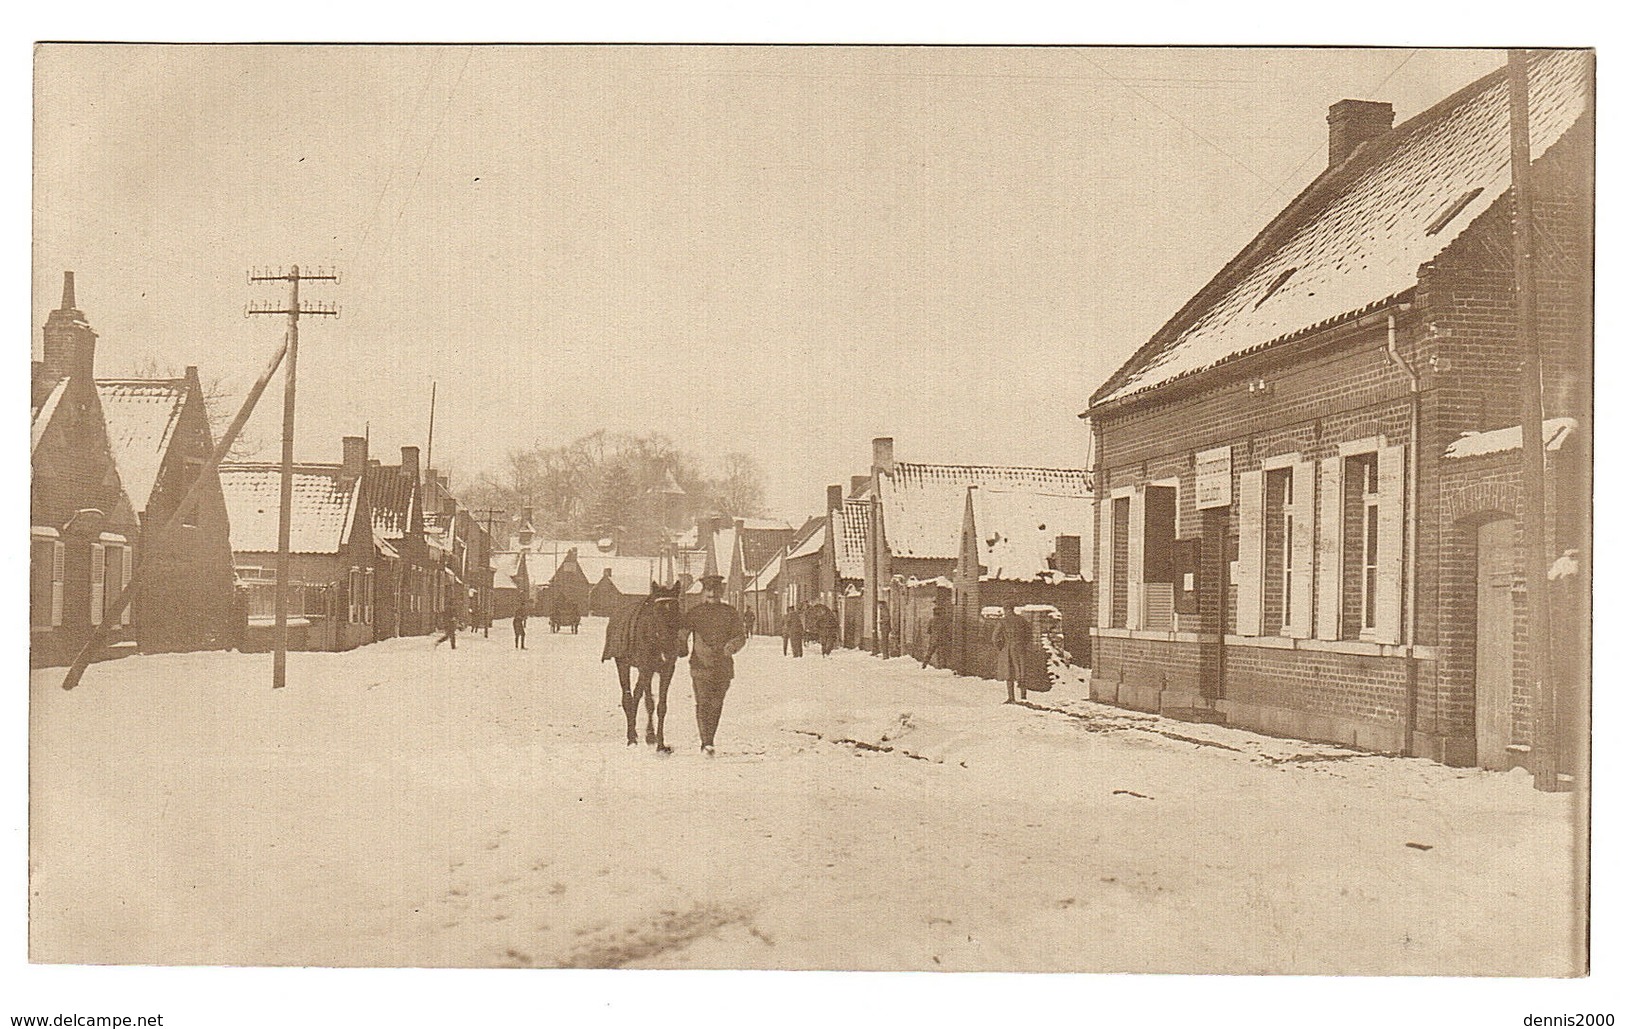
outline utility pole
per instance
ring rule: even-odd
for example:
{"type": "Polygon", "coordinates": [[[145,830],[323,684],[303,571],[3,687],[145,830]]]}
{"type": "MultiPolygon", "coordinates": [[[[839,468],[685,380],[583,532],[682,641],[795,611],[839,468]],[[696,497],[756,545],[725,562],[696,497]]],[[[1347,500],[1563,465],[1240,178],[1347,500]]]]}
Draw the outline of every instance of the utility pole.
{"type": "Polygon", "coordinates": [[[1507,69],[1513,203],[1513,266],[1516,333],[1525,355],[1521,379],[1522,404],[1523,556],[1528,611],[1529,661],[1534,710],[1532,751],[1534,786],[1541,791],[1554,791],[1561,788],[1558,776],[1555,690],[1551,675],[1550,610],[1547,572],[1550,561],[1546,540],[1544,407],[1542,358],[1536,320],[1534,204],[1531,188],[1527,51],[1509,49],[1507,69]]]}
{"type": "Polygon", "coordinates": [[[287,623],[290,571],[290,545],[296,375],[299,319],[301,315],[322,316],[338,316],[337,306],[330,302],[317,302],[308,307],[301,307],[299,293],[300,281],[339,281],[336,272],[320,270],[303,274],[295,264],[286,271],[250,270],[248,282],[285,281],[289,283],[289,299],[285,307],[279,309],[270,303],[253,303],[247,308],[246,315],[285,315],[288,320],[283,414],[281,471],[273,668],[273,689],[286,686],[287,623]]]}

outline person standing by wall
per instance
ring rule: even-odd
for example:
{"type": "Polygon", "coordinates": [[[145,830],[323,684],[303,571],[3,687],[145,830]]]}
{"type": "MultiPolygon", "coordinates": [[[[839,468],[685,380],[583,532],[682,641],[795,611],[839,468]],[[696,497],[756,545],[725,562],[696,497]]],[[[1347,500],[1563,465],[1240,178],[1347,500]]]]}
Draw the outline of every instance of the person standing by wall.
{"type": "Polygon", "coordinates": [[[785,619],[783,631],[783,653],[798,658],[803,656],[805,629],[799,604],[791,608],[785,619]]]}
{"type": "Polygon", "coordinates": [[[1013,603],[1007,603],[996,636],[996,643],[1001,655],[1001,662],[1004,666],[1008,695],[1005,703],[1016,703],[1018,689],[1023,702],[1027,697],[1027,691],[1022,685],[1027,669],[1029,651],[1032,643],[1032,627],[1027,619],[1017,614],[1013,603]]]}
{"type": "Polygon", "coordinates": [[[526,628],[528,617],[528,607],[522,600],[515,610],[513,618],[513,630],[516,649],[526,649],[526,628]]]}
{"type": "Polygon", "coordinates": [[[743,623],[738,613],[722,600],[723,578],[713,575],[702,578],[704,601],[684,614],[682,628],[684,640],[689,646],[691,676],[695,695],[697,721],[702,752],[708,756],[715,755],[714,743],[725,697],[734,674],[733,656],[744,646],[746,639],[743,623]]]}

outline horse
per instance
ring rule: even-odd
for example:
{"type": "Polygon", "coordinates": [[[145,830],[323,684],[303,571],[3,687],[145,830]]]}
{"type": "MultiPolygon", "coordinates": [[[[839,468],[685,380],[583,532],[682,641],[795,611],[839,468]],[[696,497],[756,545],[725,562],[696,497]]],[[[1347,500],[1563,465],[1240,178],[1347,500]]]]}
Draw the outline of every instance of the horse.
{"type": "Polygon", "coordinates": [[[658,754],[672,753],[664,740],[664,724],[669,686],[674,674],[676,659],[687,655],[682,628],[679,584],[663,587],[651,582],[649,596],[636,602],[623,604],[608,619],[601,662],[614,659],[622,694],[622,705],[627,721],[627,745],[637,744],[637,712],[641,701],[647,708],[646,742],[656,746],[658,754]],[[654,696],[653,681],[658,675],[658,702],[654,696]],[[634,684],[630,673],[634,667],[638,673],[634,684]]]}

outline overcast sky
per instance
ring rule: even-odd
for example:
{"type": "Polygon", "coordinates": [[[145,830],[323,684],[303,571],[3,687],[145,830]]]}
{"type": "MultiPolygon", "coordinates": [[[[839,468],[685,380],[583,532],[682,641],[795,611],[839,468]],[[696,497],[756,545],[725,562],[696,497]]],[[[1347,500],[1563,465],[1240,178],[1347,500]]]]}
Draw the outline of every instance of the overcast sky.
{"type": "MultiPolygon", "coordinates": [[[[1390,100],[1401,122],[1504,62],[1503,51],[950,48],[86,47],[37,51],[33,337],[59,299],[62,269],[76,270],[78,303],[99,334],[98,374],[192,364],[245,390],[283,334],[280,318],[243,318],[249,300],[282,300],[281,291],[244,282],[250,265],[336,264],[343,283],[306,286],[306,298],[338,301],[341,319],[308,319],[301,328],[298,457],[338,461],[340,436],[370,431],[375,453],[390,461],[402,444],[426,445],[431,381],[439,384],[433,460],[457,479],[499,468],[512,447],[559,443],[594,429],[663,432],[697,454],[747,451],[763,464],[775,513],[795,521],[822,508],[824,485],[866,470],[871,436],[894,435],[899,459],[1082,466],[1088,445],[1078,414],[1092,391],[1324,166],[1327,106],[1344,97],[1390,100]]],[[[249,428],[275,457],[280,391],[267,395],[249,428]]]]}

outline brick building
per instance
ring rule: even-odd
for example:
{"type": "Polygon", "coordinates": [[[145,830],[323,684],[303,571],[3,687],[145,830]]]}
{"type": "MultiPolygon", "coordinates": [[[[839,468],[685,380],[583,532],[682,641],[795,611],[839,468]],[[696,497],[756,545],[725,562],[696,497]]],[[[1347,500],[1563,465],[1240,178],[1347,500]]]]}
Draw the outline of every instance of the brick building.
{"type": "MultiPolygon", "coordinates": [[[[375,641],[379,609],[373,521],[363,480],[367,462],[363,437],[345,437],[343,463],[299,463],[294,466],[290,516],[287,625],[291,650],[343,651],[375,641]]],[[[280,511],[281,465],[274,463],[224,463],[219,474],[230,519],[237,581],[246,594],[248,625],[242,649],[265,650],[274,646],[280,511]]]]}
{"type": "MultiPolygon", "coordinates": [[[[1329,166],[1091,397],[1100,501],[1095,561],[1100,594],[1093,686],[1096,699],[1292,735],[1494,768],[1522,760],[1531,741],[1519,535],[1519,342],[1514,336],[1508,98],[1504,72],[1497,71],[1395,128],[1389,105],[1347,99],[1330,108],[1329,166]]],[[[1540,333],[1544,352],[1554,553],[1589,554],[1592,67],[1589,53],[1543,52],[1529,69],[1540,333]]],[[[1557,624],[1588,625],[1580,587],[1557,624]]],[[[1568,669],[1571,685],[1584,675],[1582,660],[1568,669]]]]}
{"type": "Polygon", "coordinates": [[[368,457],[363,482],[365,501],[371,517],[375,559],[375,631],[378,638],[427,634],[436,627],[435,597],[440,570],[425,535],[423,487],[417,446],[402,446],[399,465],[384,465],[377,459],[368,457]]]}

